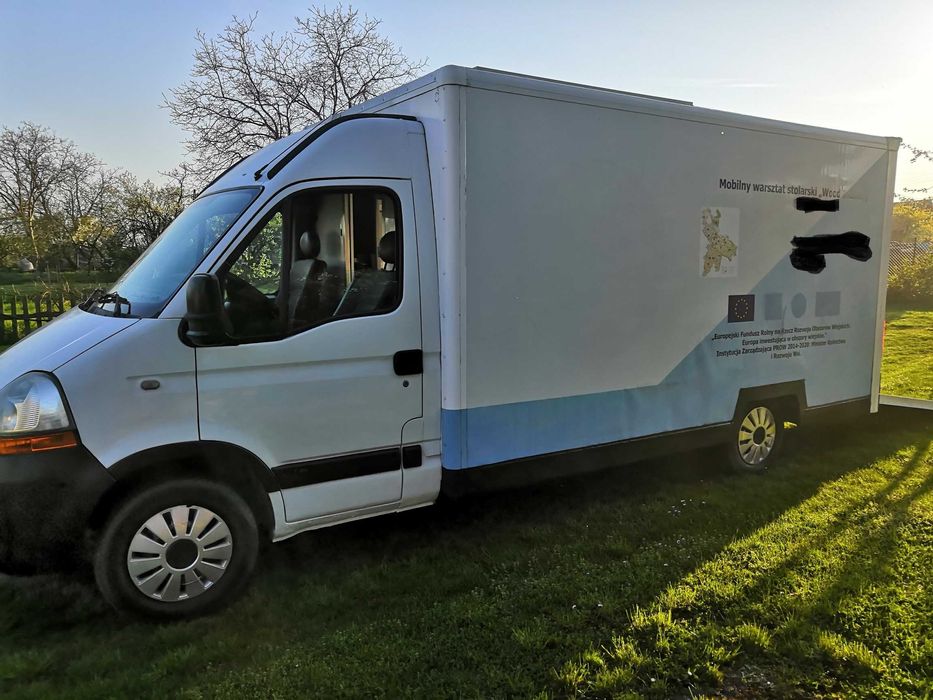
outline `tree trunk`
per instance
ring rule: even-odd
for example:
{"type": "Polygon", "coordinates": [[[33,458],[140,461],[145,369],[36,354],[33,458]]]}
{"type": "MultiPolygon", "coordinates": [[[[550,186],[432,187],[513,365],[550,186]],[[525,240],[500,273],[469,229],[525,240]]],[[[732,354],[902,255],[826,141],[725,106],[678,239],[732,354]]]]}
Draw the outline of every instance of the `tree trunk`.
{"type": "Polygon", "coordinates": [[[29,236],[32,243],[35,259],[34,265],[37,272],[40,268],[40,258],[37,240],[34,226],[30,223],[28,230],[29,236]]]}

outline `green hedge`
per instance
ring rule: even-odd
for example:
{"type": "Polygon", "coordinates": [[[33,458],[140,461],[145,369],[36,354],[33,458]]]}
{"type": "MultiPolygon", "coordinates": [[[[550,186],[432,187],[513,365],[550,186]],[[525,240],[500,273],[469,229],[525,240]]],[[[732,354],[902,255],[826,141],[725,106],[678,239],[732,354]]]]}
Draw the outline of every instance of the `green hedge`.
{"type": "Polygon", "coordinates": [[[933,254],[925,254],[917,257],[914,261],[906,263],[899,267],[889,275],[888,288],[888,301],[899,303],[933,305],[933,254]]]}

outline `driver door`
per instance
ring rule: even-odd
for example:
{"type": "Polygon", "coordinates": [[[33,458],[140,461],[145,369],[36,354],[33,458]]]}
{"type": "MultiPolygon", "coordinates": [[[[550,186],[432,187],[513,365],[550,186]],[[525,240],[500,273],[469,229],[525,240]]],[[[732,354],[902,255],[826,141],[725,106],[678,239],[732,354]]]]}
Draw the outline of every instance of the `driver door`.
{"type": "Polygon", "coordinates": [[[402,491],[401,444],[403,425],[422,415],[422,384],[419,364],[399,363],[399,358],[418,358],[422,346],[418,271],[411,187],[407,181],[367,181],[291,187],[265,209],[257,223],[214,271],[222,282],[230,334],[237,344],[197,349],[200,439],[233,443],[251,451],[272,468],[282,488],[287,520],[291,522],[398,502],[402,491]]]}

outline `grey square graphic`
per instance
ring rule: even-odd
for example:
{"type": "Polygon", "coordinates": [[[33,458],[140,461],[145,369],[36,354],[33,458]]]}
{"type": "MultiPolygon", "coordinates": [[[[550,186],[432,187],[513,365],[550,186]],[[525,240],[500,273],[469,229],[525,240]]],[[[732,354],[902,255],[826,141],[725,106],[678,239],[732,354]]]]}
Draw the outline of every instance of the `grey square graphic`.
{"type": "Polygon", "coordinates": [[[817,292],[815,303],[815,315],[818,317],[837,316],[840,314],[841,302],[841,291],[832,291],[830,292],[817,292]]]}
{"type": "Polygon", "coordinates": [[[783,305],[783,293],[769,293],[764,295],[764,319],[770,321],[783,319],[784,312],[783,305]]]}

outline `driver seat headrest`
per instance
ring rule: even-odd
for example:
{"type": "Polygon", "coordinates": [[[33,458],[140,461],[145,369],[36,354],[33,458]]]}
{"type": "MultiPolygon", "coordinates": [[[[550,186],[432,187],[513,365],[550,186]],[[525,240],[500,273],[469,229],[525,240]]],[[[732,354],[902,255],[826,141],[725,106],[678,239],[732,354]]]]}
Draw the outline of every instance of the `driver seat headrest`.
{"type": "Polygon", "coordinates": [[[395,231],[389,231],[380,240],[378,246],[378,256],[388,265],[396,265],[397,261],[397,235],[395,231]]]}
{"type": "Polygon", "coordinates": [[[299,247],[302,257],[306,259],[316,259],[320,255],[321,247],[320,238],[316,232],[305,231],[301,236],[299,240],[299,247]]]}

